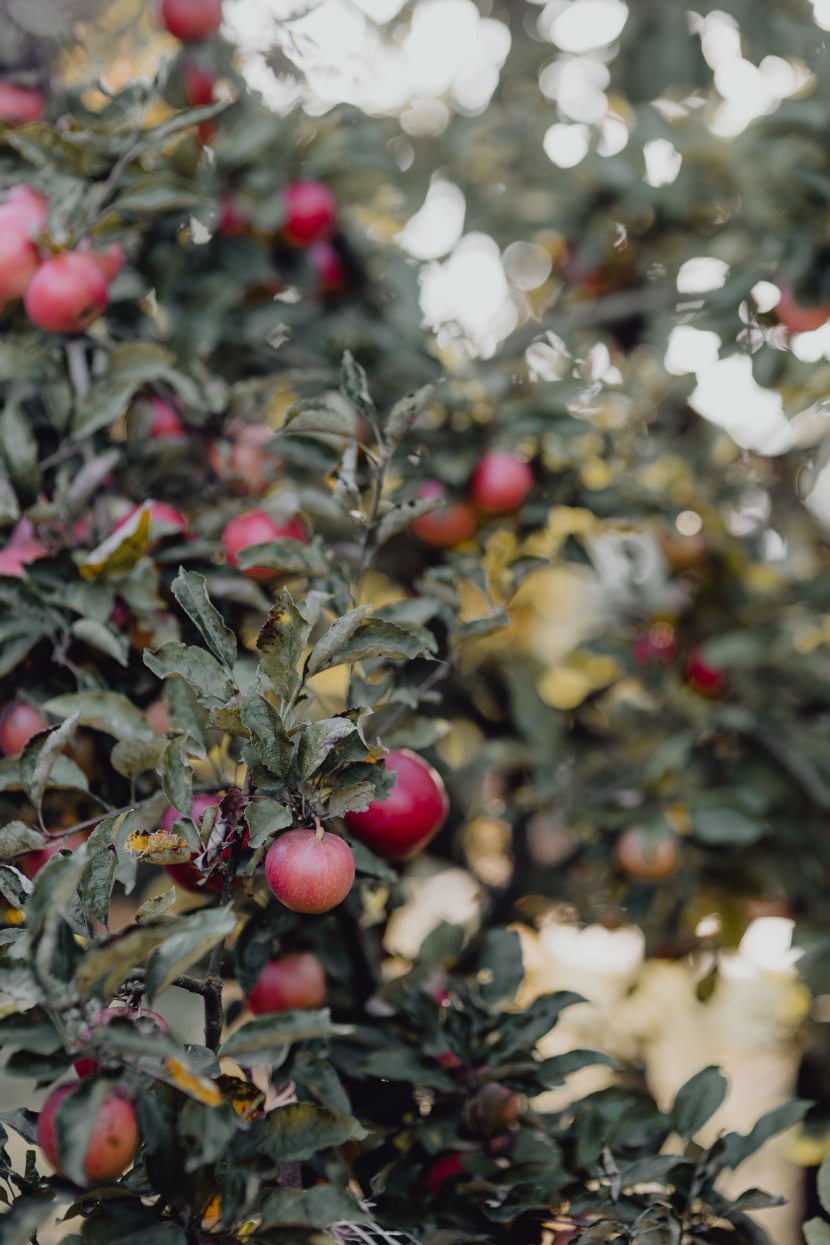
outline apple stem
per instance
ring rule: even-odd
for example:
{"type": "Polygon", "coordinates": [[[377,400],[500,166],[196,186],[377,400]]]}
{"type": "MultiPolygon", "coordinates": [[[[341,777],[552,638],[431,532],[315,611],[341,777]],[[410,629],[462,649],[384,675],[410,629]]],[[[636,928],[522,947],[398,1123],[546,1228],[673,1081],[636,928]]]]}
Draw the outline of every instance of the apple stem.
{"type": "Polygon", "coordinates": [[[313,819],[315,824],[315,836],[317,840],[322,841],[325,832],[319,816],[314,815],[313,819]]]}

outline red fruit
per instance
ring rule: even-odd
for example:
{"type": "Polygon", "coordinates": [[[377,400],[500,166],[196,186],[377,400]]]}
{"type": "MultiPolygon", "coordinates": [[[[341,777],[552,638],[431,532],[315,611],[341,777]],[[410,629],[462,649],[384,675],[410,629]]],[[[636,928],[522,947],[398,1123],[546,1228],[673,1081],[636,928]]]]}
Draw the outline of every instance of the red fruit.
{"type": "Polygon", "coordinates": [[[705,661],[699,652],[695,650],[689,656],[686,668],[686,678],[689,685],[702,695],[714,699],[718,698],[725,692],[727,685],[727,677],[724,672],[715,668],[705,661]]]}
{"type": "MultiPolygon", "coordinates": [[[[140,1140],[134,1111],[123,1087],[118,1086],[104,1101],[99,1108],[85,1157],[84,1164],[88,1187],[105,1183],[119,1176],[132,1162],[139,1148],[140,1140]]],[[[58,1173],[62,1173],[55,1117],[65,1099],[78,1090],[75,1085],[63,1085],[52,1091],[42,1109],[38,1122],[38,1141],[48,1161],[58,1173]]]]}
{"type": "Polygon", "coordinates": [[[215,74],[192,61],[184,61],[182,68],[182,76],[185,100],[188,106],[193,107],[205,106],[214,102],[214,90],[217,79],[215,74]]]}
{"type": "Polygon", "coordinates": [[[208,459],[217,476],[231,486],[236,492],[252,496],[262,494],[273,481],[282,464],[280,459],[270,450],[264,448],[273,440],[274,432],[267,424],[250,425],[236,419],[227,430],[228,440],[211,441],[207,451],[208,459]]]}
{"type": "MultiPolygon", "coordinates": [[[[164,870],[176,884],[187,890],[203,893],[221,893],[223,886],[222,873],[214,872],[205,880],[204,874],[187,860],[180,863],[165,865],[164,870]]],[[[203,794],[193,796],[193,820],[198,824],[206,809],[220,804],[223,796],[203,794]]],[[[184,815],[170,805],[161,820],[159,828],[162,832],[171,833],[175,822],[184,815]]],[[[230,855],[227,848],[225,855],[230,855]]]]}
{"type": "Polygon", "coordinates": [[[13,205],[9,205],[8,209],[0,208],[0,303],[5,303],[22,297],[39,266],[39,256],[36,246],[29,236],[22,219],[15,214],[13,205]]]}
{"type": "Polygon", "coordinates": [[[157,396],[153,396],[148,400],[152,412],[149,432],[150,438],[172,438],[181,439],[187,435],[186,429],[178,414],[170,403],[157,396]]]}
{"type": "Polygon", "coordinates": [[[656,661],[667,666],[673,661],[677,654],[678,648],[673,627],[666,622],[657,622],[652,625],[647,632],[640,636],[633,645],[632,651],[635,662],[639,665],[646,665],[656,661]]]}
{"type": "Polygon", "coordinates": [[[344,819],[350,831],[362,842],[379,854],[398,861],[408,859],[423,849],[442,827],[449,811],[449,803],[444,783],[437,771],[415,753],[405,749],[390,751],[385,758],[387,769],[396,774],[395,782],[385,799],[374,801],[365,812],[348,812],[344,819]]]}
{"type": "Polygon", "coordinates": [[[150,704],[144,712],[144,715],[152,727],[154,734],[158,735],[165,734],[168,730],[170,726],[169,715],[165,703],[159,699],[150,704]]]}
{"type": "MultiPolygon", "coordinates": [[[[302,523],[296,516],[283,525],[279,525],[264,511],[255,509],[242,513],[230,521],[223,532],[222,541],[226,557],[232,566],[239,566],[239,553],[246,548],[280,538],[290,538],[306,544],[309,537],[302,523]]],[[[279,572],[271,568],[253,566],[244,570],[243,574],[250,578],[261,581],[269,581],[279,572]]]]}
{"type": "Polygon", "coordinates": [[[0,715],[0,752],[7,756],[15,756],[19,754],[31,738],[48,727],[48,723],[38,711],[24,701],[16,700],[6,706],[0,715]]]}
{"type": "MultiPolygon", "coordinates": [[[[135,1009],[125,1004],[121,1004],[101,1010],[93,1019],[90,1028],[85,1029],[80,1036],[80,1041],[87,1041],[92,1028],[109,1025],[116,1019],[123,1018],[138,1022],[136,1026],[142,1032],[152,1032],[156,1030],[166,1035],[170,1033],[169,1027],[163,1017],[148,1009],[141,1008],[135,1009]]],[[[91,1056],[82,1056],[74,1062],[74,1068],[79,1078],[84,1079],[97,1074],[99,1066],[97,1059],[91,1056]]]]}
{"type": "Polygon", "coordinates": [[[248,998],[248,1007],[257,1015],[281,1012],[293,1009],[314,1009],[322,1006],[326,996],[326,981],[322,964],[316,955],[310,952],[289,955],[267,962],[248,998]]]}
{"type": "Polygon", "coordinates": [[[532,489],[534,482],[532,469],[527,462],[503,450],[493,449],[484,454],[475,468],[470,481],[470,500],[483,512],[493,514],[505,514],[519,509],[532,489]]]}
{"type": "MultiPolygon", "coordinates": [[[[75,850],[85,843],[91,834],[91,830],[77,832],[64,838],[58,838],[52,843],[42,849],[27,853],[19,860],[19,867],[26,877],[33,880],[40,871],[53,856],[63,849],[75,850]]],[[[59,834],[61,832],[56,830],[51,833],[59,834]]]]}
{"type": "MultiPolygon", "coordinates": [[[[436,1062],[447,1071],[455,1071],[463,1067],[462,1061],[452,1052],[448,1050],[440,1053],[436,1058],[436,1062]]],[[[449,999],[449,994],[444,990],[443,994],[449,999]]]]}
{"type": "MultiPolygon", "coordinates": [[[[430,546],[443,549],[450,549],[471,539],[475,534],[478,524],[476,512],[468,502],[450,502],[414,521],[410,528],[420,541],[430,546]]],[[[418,490],[417,496],[429,498],[446,498],[446,487],[438,480],[432,479],[424,482],[418,490]]]]}
{"type": "Polygon", "coordinates": [[[25,293],[24,306],[31,320],[40,327],[51,332],[72,334],[81,332],[105,311],[107,303],[107,281],[100,266],[90,255],[79,252],[67,252],[46,260],[31,279],[25,293]]]}
{"type": "Polygon", "coordinates": [[[222,19],[222,0],[158,0],[158,13],[160,22],[172,35],[186,42],[199,41],[214,33],[219,29],[222,19]]]}
{"type": "Polygon", "coordinates": [[[309,257],[318,277],[318,289],[321,294],[331,294],[343,292],[347,284],[345,267],[338,251],[329,242],[319,242],[309,248],[309,257]]]}
{"type": "Polygon", "coordinates": [[[292,245],[302,248],[330,239],[336,229],[337,203],[332,191],[322,183],[315,181],[298,181],[288,185],[284,192],[285,218],[282,230],[283,238],[292,245]]]}
{"type": "Polygon", "coordinates": [[[265,859],[265,873],[268,884],[275,896],[287,907],[293,911],[310,914],[326,912],[341,903],[351,889],[355,875],[355,865],[352,851],[340,836],[325,832],[319,837],[314,829],[305,828],[288,831],[280,835],[270,847],[265,859]]]}
{"type": "Polygon", "coordinates": [[[830,304],[825,303],[810,307],[804,307],[797,303],[789,287],[783,284],[779,286],[781,293],[781,297],[774,310],[779,322],[792,332],[797,333],[813,331],[823,326],[830,317],[830,304]]]}
{"type": "Polygon", "coordinates": [[[13,128],[41,119],[45,110],[45,100],[41,91],[35,89],[22,87],[3,79],[0,83],[0,122],[4,122],[13,128]]]}
{"type": "Polygon", "coordinates": [[[661,880],[673,872],[677,865],[679,856],[679,849],[677,837],[670,830],[654,833],[636,825],[632,825],[625,830],[617,841],[616,855],[619,865],[631,876],[638,879],[653,881],[661,880]]]}
{"type": "Polygon", "coordinates": [[[123,248],[119,243],[113,243],[104,251],[88,250],[88,254],[99,267],[108,283],[111,282],[121,270],[125,261],[125,256],[123,248]]]}
{"type": "Polygon", "coordinates": [[[437,1196],[441,1186],[448,1178],[466,1175],[463,1163],[465,1155],[460,1152],[444,1155],[434,1165],[428,1175],[428,1187],[433,1198],[437,1196]]]}
{"type": "Polygon", "coordinates": [[[0,216],[4,226],[13,220],[20,222],[28,236],[32,237],[44,231],[49,203],[47,199],[25,184],[20,184],[10,190],[0,207],[0,216]]]}

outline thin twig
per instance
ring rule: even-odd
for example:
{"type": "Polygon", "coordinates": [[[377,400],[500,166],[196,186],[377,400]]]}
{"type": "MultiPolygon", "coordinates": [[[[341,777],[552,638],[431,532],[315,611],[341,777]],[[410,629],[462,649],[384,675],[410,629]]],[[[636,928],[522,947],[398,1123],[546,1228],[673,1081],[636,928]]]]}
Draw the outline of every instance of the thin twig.
{"type": "Polygon", "coordinates": [[[353,602],[356,604],[359,598],[363,580],[368,564],[368,560],[373,544],[378,521],[380,507],[385,480],[391,457],[388,451],[383,451],[379,459],[371,510],[367,520],[361,547],[355,585],[352,595],[353,602]]]}
{"type": "MultiPolygon", "coordinates": [[[[440,662],[427,678],[417,688],[419,698],[435,686],[448,674],[451,662],[440,662]]],[[[383,734],[387,733],[395,726],[406,711],[412,709],[408,704],[400,703],[395,708],[390,716],[383,725],[383,734]]],[[[379,713],[383,711],[383,705],[375,711],[379,713]]]]}
{"type": "MultiPolygon", "coordinates": [[[[66,839],[78,832],[95,827],[108,817],[115,816],[132,811],[135,805],[128,805],[76,824],[70,828],[57,833],[44,834],[44,842],[49,844],[66,839]]],[[[27,854],[34,849],[29,848],[17,853],[7,859],[16,859],[27,854]]]]}

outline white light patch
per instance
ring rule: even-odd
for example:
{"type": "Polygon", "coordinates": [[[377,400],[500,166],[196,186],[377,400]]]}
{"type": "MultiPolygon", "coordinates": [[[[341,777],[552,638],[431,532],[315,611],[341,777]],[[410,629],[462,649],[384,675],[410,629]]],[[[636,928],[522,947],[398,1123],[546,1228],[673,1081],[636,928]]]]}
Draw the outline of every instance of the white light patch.
{"type": "Polygon", "coordinates": [[[608,68],[600,62],[586,57],[568,59],[562,64],[557,78],[555,98],[562,114],[570,120],[592,124],[600,122],[607,114],[608,104],[605,89],[611,79],[608,68]]]}
{"type": "Polygon", "coordinates": [[[643,150],[646,167],[646,181],[653,187],[658,188],[662,186],[671,184],[678,176],[682,163],[682,157],[671,142],[665,139],[656,139],[646,143],[643,150]]]}
{"type": "Polygon", "coordinates": [[[450,252],[462,236],[466,206],[463,192],[451,182],[436,180],[431,183],[424,205],[407,223],[396,239],[401,247],[414,257],[421,260],[436,259],[450,252]]]}
{"type": "Polygon", "coordinates": [[[666,371],[673,375],[679,375],[702,371],[717,363],[721,340],[714,331],[700,330],[688,325],[677,325],[670,333],[664,364],[666,371]]]}
{"type": "Polygon", "coordinates": [[[628,17],[628,6],[620,0],[571,0],[570,4],[559,13],[550,24],[548,38],[564,51],[578,54],[608,45],[616,40],[622,32],[628,17]]]}
{"type": "Polygon", "coordinates": [[[680,293],[689,294],[703,293],[721,288],[724,284],[729,272],[729,265],[720,259],[713,257],[696,257],[683,263],[678,271],[677,288],[680,293]]]}
{"type": "Polygon", "coordinates": [[[543,140],[543,148],[550,161],[563,169],[577,166],[587,154],[589,149],[591,132],[587,125],[580,123],[572,124],[556,123],[547,130],[543,140]]]}
{"type": "Polygon", "coordinates": [[[715,70],[724,62],[741,57],[740,32],[736,21],[731,15],[720,10],[715,10],[704,19],[700,35],[703,55],[710,67],[715,70]]]}
{"type": "Polygon", "coordinates": [[[813,17],[815,22],[821,29],[830,30],[830,0],[812,0],[813,4],[813,17]]]}
{"type": "Polygon", "coordinates": [[[767,455],[777,455],[787,452],[793,445],[793,433],[784,415],[781,395],[774,390],[762,388],[753,377],[751,359],[745,355],[735,355],[712,363],[697,373],[697,385],[689,399],[690,405],[703,417],[724,429],[739,447],[767,455]]]}
{"type": "Polygon", "coordinates": [[[781,289],[772,282],[759,281],[752,287],[751,294],[756,304],[759,313],[764,314],[774,309],[778,304],[781,298],[781,289]]]}
{"type": "Polygon", "coordinates": [[[801,949],[793,947],[792,942],[795,922],[791,919],[782,917],[761,917],[752,921],[745,932],[739,945],[739,954],[753,966],[765,971],[790,973],[797,961],[803,953],[801,949]]]}
{"type": "Polygon", "coordinates": [[[512,284],[519,290],[530,291],[540,287],[552,272],[552,259],[550,253],[543,247],[538,244],[520,241],[510,244],[506,249],[502,258],[505,270],[512,284]]]}
{"type": "Polygon", "coordinates": [[[815,330],[793,335],[790,341],[790,349],[797,358],[804,362],[813,363],[822,358],[830,358],[830,322],[815,330]]]}
{"type": "Polygon", "coordinates": [[[502,263],[498,245],[486,234],[474,233],[462,238],[445,264],[433,264],[421,273],[421,302],[426,322],[435,330],[443,324],[457,324],[467,339],[483,357],[489,357],[516,326],[518,314],[502,263]]]}
{"type": "Polygon", "coordinates": [[[612,115],[605,118],[600,125],[600,133],[596,150],[599,155],[605,157],[616,155],[626,147],[629,137],[629,132],[625,123],[619,118],[612,115]]]}

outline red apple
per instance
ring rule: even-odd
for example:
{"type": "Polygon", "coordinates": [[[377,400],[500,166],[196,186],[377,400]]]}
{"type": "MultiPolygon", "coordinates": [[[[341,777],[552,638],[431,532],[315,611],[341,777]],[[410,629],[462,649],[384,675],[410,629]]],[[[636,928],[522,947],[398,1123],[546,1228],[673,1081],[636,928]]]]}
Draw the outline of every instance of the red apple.
{"type": "Polygon", "coordinates": [[[505,514],[519,509],[532,489],[534,482],[533,471],[526,461],[503,450],[494,449],[485,453],[474,470],[470,482],[470,500],[485,514],[505,514]]]}
{"type": "Polygon", "coordinates": [[[809,307],[804,307],[796,301],[790,288],[784,284],[780,284],[781,297],[774,310],[779,322],[793,333],[810,332],[822,327],[830,317],[830,303],[824,303],[809,307]]]}
{"type": "MultiPolygon", "coordinates": [[[[306,544],[309,537],[302,523],[296,516],[283,525],[279,525],[264,511],[255,509],[240,514],[230,521],[223,532],[222,541],[225,553],[229,563],[233,566],[239,566],[239,553],[246,548],[280,538],[290,538],[306,544]]],[[[271,568],[253,566],[242,571],[247,577],[264,582],[274,578],[278,571],[271,568]]]]}
{"type": "Polygon", "coordinates": [[[465,1155],[460,1152],[444,1155],[435,1163],[428,1175],[428,1186],[432,1197],[436,1197],[442,1185],[448,1178],[464,1176],[465,1172],[463,1162],[465,1155]]]}
{"type": "Polygon", "coordinates": [[[723,695],[726,690],[728,681],[726,674],[710,665],[702,656],[698,650],[694,650],[689,656],[686,667],[686,678],[689,685],[700,694],[712,699],[716,699],[723,695]]]}
{"type": "Polygon", "coordinates": [[[6,80],[0,80],[0,122],[4,122],[13,128],[40,120],[45,110],[45,100],[42,92],[36,89],[22,87],[6,80]]]}
{"type": "Polygon", "coordinates": [[[338,905],[350,891],[355,877],[355,865],[352,851],[341,837],[325,832],[319,838],[315,829],[303,828],[288,831],[280,835],[270,847],[265,859],[265,876],[271,891],[284,905],[293,911],[309,914],[324,913],[338,905]]]}
{"type": "MultiPolygon", "coordinates": [[[[473,507],[468,502],[457,501],[447,503],[439,508],[415,520],[411,525],[411,530],[421,542],[435,548],[450,549],[466,542],[474,536],[478,525],[477,515],[473,507]]],[[[437,479],[431,479],[424,482],[418,490],[417,496],[437,499],[446,497],[446,487],[437,479]]]]}
{"type": "Polygon", "coordinates": [[[9,703],[0,714],[0,752],[7,756],[17,756],[34,735],[48,728],[48,723],[38,710],[22,700],[16,700],[9,703]]]}
{"type": "Polygon", "coordinates": [[[288,185],[284,192],[285,218],[282,229],[283,238],[292,245],[301,248],[329,240],[335,231],[337,214],[337,201],[329,188],[320,182],[308,180],[294,182],[288,185]]]}
{"type": "Polygon", "coordinates": [[[670,664],[677,655],[678,647],[673,627],[669,624],[664,622],[656,622],[650,626],[648,630],[635,641],[632,651],[635,662],[639,665],[645,665],[655,662],[665,665],[670,664]]]}
{"type": "MultiPolygon", "coordinates": [[[[92,1029],[98,1027],[106,1027],[115,1020],[121,1018],[132,1020],[139,1031],[144,1033],[160,1032],[167,1036],[170,1032],[169,1027],[164,1019],[155,1012],[144,1008],[135,1009],[125,1004],[118,1004],[98,1012],[91,1022],[91,1026],[83,1031],[80,1036],[80,1041],[88,1041],[92,1029]]],[[[91,1056],[82,1056],[74,1062],[74,1068],[79,1078],[84,1079],[96,1075],[99,1068],[98,1060],[91,1056]]]]}
{"type": "Polygon", "coordinates": [[[203,68],[194,61],[188,60],[182,64],[182,79],[185,99],[188,106],[193,107],[205,106],[214,102],[214,90],[217,79],[215,74],[209,70],[203,68]]]}
{"type": "Polygon", "coordinates": [[[93,249],[89,239],[83,239],[79,245],[78,250],[89,257],[98,265],[107,281],[111,281],[116,277],[123,267],[125,260],[124,250],[120,243],[113,243],[103,251],[93,249]]]}
{"type": "Polygon", "coordinates": [[[160,22],[170,34],[186,42],[199,41],[218,31],[222,20],[222,0],[158,0],[157,8],[160,22]]]}
{"type": "MultiPolygon", "coordinates": [[[[26,853],[19,861],[19,867],[26,877],[33,880],[50,859],[63,849],[74,851],[87,841],[92,831],[86,830],[77,832],[66,837],[56,839],[46,847],[26,853]]],[[[55,830],[50,833],[61,834],[61,830],[55,830]]]]}
{"type": "Polygon", "coordinates": [[[340,255],[334,246],[327,242],[318,242],[311,246],[308,252],[311,263],[317,275],[319,293],[323,295],[330,295],[342,292],[346,288],[347,282],[346,271],[340,255]]]}
{"type": "MultiPolygon", "coordinates": [[[[205,880],[204,874],[187,859],[180,863],[164,865],[165,871],[175,883],[185,889],[196,892],[220,894],[223,887],[223,879],[220,872],[214,872],[205,880]]],[[[223,794],[203,794],[193,796],[193,819],[197,826],[206,809],[221,804],[223,794]]],[[[160,822],[159,828],[162,832],[171,833],[175,822],[184,815],[170,805],[160,822]]]]}
{"type": "Polygon", "coordinates": [[[261,495],[274,480],[283,463],[271,449],[264,448],[274,439],[274,431],[266,424],[248,424],[236,419],[227,429],[226,438],[212,441],[207,450],[208,461],[218,477],[224,481],[236,492],[250,496],[261,495]]]}
{"type": "Polygon", "coordinates": [[[443,781],[435,769],[414,752],[405,749],[390,751],[385,758],[387,769],[396,774],[395,782],[385,799],[374,801],[365,812],[348,812],[344,819],[350,831],[362,842],[379,854],[398,861],[408,859],[423,849],[444,825],[449,809],[449,802],[443,781]]]}
{"type": "Polygon", "coordinates": [[[46,260],[31,279],[25,293],[24,304],[30,319],[40,327],[50,332],[72,334],[81,333],[106,310],[107,302],[107,281],[100,266],[90,255],[79,252],[67,252],[46,260]]]}
{"type": "MultiPolygon", "coordinates": [[[[118,1085],[99,1107],[84,1161],[88,1187],[107,1183],[121,1174],[133,1161],[140,1145],[140,1139],[135,1114],[124,1087],[118,1085]]],[[[59,1174],[63,1175],[55,1117],[67,1097],[77,1091],[76,1085],[63,1085],[52,1091],[42,1109],[38,1122],[38,1142],[48,1161],[59,1174]]]]}
{"type": "Polygon", "coordinates": [[[324,970],[318,957],[310,951],[286,955],[278,959],[267,962],[248,998],[248,1007],[257,1015],[281,1012],[294,1009],[314,1009],[322,1006],[326,996],[326,982],[324,970]]]}
{"type": "Polygon", "coordinates": [[[9,205],[9,211],[5,213],[0,206],[0,304],[15,300],[23,296],[40,263],[37,247],[29,236],[21,219],[14,214],[13,205],[9,205]]]}
{"type": "Polygon", "coordinates": [[[159,396],[152,396],[149,400],[151,411],[151,420],[149,430],[149,436],[153,439],[167,438],[182,439],[186,437],[187,431],[177,412],[169,402],[159,396]]]}
{"type": "Polygon", "coordinates": [[[10,190],[0,206],[0,218],[4,227],[13,221],[19,222],[29,237],[33,237],[44,231],[49,203],[47,199],[24,183],[14,187],[10,190]]]}
{"type": "Polygon", "coordinates": [[[644,880],[657,881],[665,878],[676,869],[679,857],[679,847],[676,835],[668,830],[654,833],[636,825],[631,825],[621,835],[616,844],[616,857],[619,864],[631,877],[644,880]]]}

